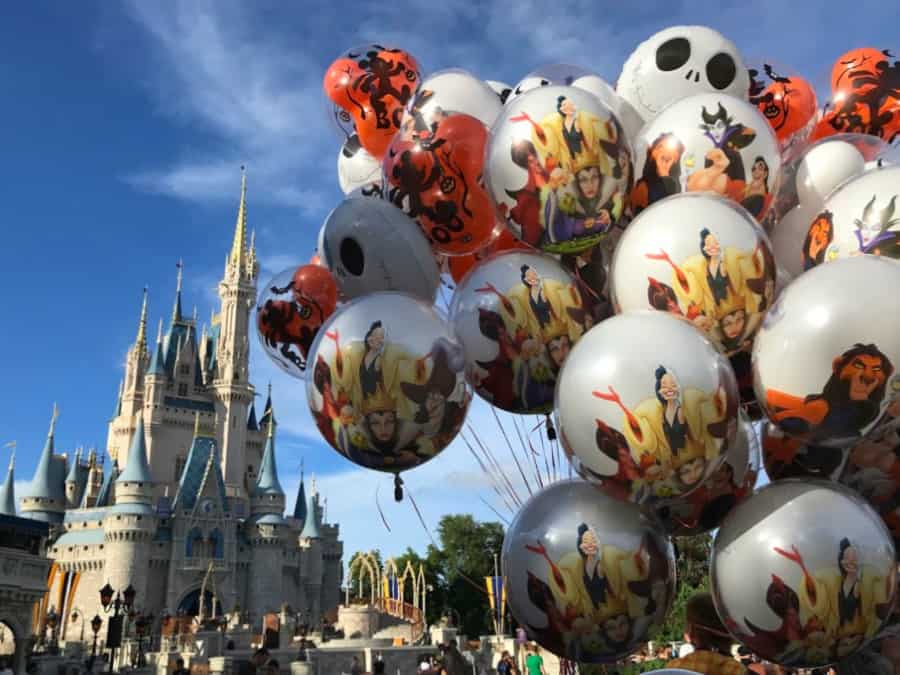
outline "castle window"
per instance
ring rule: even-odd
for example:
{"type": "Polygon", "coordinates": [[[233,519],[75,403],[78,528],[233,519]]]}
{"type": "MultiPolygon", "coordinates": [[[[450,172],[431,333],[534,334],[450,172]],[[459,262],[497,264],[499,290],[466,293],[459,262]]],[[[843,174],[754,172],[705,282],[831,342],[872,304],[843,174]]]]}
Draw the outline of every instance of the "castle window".
{"type": "Polygon", "coordinates": [[[179,368],[179,374],[184,375],[188,375],[189,373],[189,366],[187,365],[180,365],[179,368]]]}
{"type": "Polygon", "coordinates": [[[185,544],[186,548],[185,553],[186,557],[202,557],[203,553],[203,535],[199,528],[194,527],[191,531],[186,539],[185,544]]]}
{"type": "Polygon", "coordinates": [[[218,529],[214,529],[210,534],[210,543],[212,547],[214,557],[218,559],[224,558],[224,538],[222,534],[218,529]]]}
{"type": "Polygon", "coordinates": [[[183,383],[182,383],[178,385],[178,395],[183,397],[187,395],[187,384],[183,383]]]}

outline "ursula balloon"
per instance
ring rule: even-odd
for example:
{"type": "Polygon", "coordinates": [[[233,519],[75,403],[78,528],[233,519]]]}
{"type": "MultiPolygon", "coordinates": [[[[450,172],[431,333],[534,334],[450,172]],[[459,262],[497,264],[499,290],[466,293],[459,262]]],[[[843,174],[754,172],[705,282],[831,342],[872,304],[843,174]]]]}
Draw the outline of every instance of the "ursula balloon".
{"type": "Polygon", "coordinates": [[[370,197],[347,197],[327,217],[320,233],[319,254],[335,276],[342,294],[351,299],[375,291],[400,291],[412,294],[427,302],[434,301],[440,282],[440,276],[436,262],[427,241],[415,223],[399,209],[385,201],[370,197]]]}
{"type": "Polygon", "coordinates": [[[587,480],[602,486],[620,498],[642,503],[686,495],[699,488],[718,470],[736,439],[738,396],[735,379],[727,361],[704,336],[687,323],[662,312],[636,311],[611,317],[588,332],[572,350],[558,379],[555,407],[561,441],[574,468],[587,480]]]}
{"type": "Polygon", "coordinates": [[[557,375],[571,348],[593,324],[592,307],[586,302],[574,280],[552,257],[510,250],[496,255],[474,267],[456,289],[450,309],[450,321],[465,350],[467,375],[476,392],[495,407],[514,413],[548,413],[552,408],[557,375]]]}
{"type": "Polygon", "coordinates": [[[652,206],[637,217],[623,234],[615,253],[611,269],[613,301],[619,312],[637,309],[654,309],[668,312],[691,323],[705,334],[728,356],[748,352],[766,311],[774,299],[776,268],[768,237],[746,210],[716,195],[701,193],[678,195],[652,206]]]}
{"type": "Polygon", "coordinates": [[[810,225],[802,253],[805,267],[812,267],[822,262],[864,254],[900,259],[900,166],[885,166],[871,169],[837,188],[826,200],[823,208],[810,225]]]}
{"type": "Polygon", "coordinates": [[[759,441],[753,425],[747,417],[742,416],[739,422],[735,444],[726,452],[724,461],[715,472],[703,485],[686,496],[665,502],[655,510],[666,530],[671,536],[692,536],[713,530],[718,527],[731,510],[752,495],[760,469],[759,441]]]}
{"type": "Polygon", "coordinates": [[[330,65],[324,76],[323,89],[332,103],[334,119],[345,136],[358,135],[361,146],[376,159],[380,160],[400,126],[404,107],[418,88],[420,80],[420,69],[416,60],[404,50],[373,44],[347,51],[330,65]]]}
{"type": "Polygon", "coordinates": [[[763,659],[791,667],[819,667],[846,658],[864,646],[885,624],[895,600],[895,550],[887,529],[870,506],[852,492],[833,483],[790,479],[770,484],[734,509],[716,535],[711,562],[711,586],[717,610],[733,636],[763,659]]]}
{"type": "Polygon", "coordinates": [[[681,192],[713,192],[743,205],[758,221],[763,219],[772,202],[779,180],[781,164],[779,146],[774,132],[757,108],[744,100],[721,94],[706,93],[680,100],[667,108],[643,128],[634,144],[636,182],[632,196],[632,205],[636,213],[664,197],[681,192]]]}
{"type": "Polygon", "coordinates": [[[786,287],[767,314],[753,347],[754,385],[757,399],[764,407],[770,420],[783,432],[816,446],[845,447],[880,427],[897,425],[896,402],[900,394],[900,379],[894,369],[900,361],[900,315],[897,311],[896,289],[900,287],[900,263],[871,256],[859,256],[817,267],[803,274],[786,287]]]}
{"type": "Polygon", "coordinates": [[[656,521],[643,514],[637,506],[615,500],[583,482],[570,480],[553,484],[534,495],[521,509],[505,535],[502,558],[510,611],[519,624],[525,627],[530,637],[560,657],[584,663],[609,663],[622,660],[646,642],[663,622],[675,593],[675,564],[673,548],[656,521]]]}
{"type": "Polygon", "coordinates": [[[256,319],[257,335],[266,354],[280,369],[292,376],[302,378],[306,375],[308,355],[314,339],[323,324],[335,310],[338,297],[338,291],[334,278],[328,270],[316,264],[312,263],[295,268],[290,268],[280,273],[265,286],[260,294],[256,308],[256,319]]]}
{"type": "MultiPolygon", "coordinates": [[[[493,237],[498,220],[483,180],[485,150],[489,132],[480,120],[467,114],[447,112],[435,107],[429,114],[433,120],[430,124],[419,124],[414,116],[409,117],[402,130],[392,141],[383,163],[386,198],[416,221],[436,252],[447,255],[468,255],[485,246],[493,237]]],[[[412,115],[419,114],[414,107],[412,115]]]]}
{"type": "Polygon", "coordinates": [[[527,92],[508,103],[492,129],[487,158],[487,183],[491,196],[510,229],[528,245],[553,253],[568,254],[581,252],[597,244],[617,228],[622,226],[632,179],[630,146],[615,115],[594,96],[577,87],[546,86],[527,92]]]}
{"type": "Polygon", "coordinates": [[[323,438],[344,457],[363,467],[394,473],[416,467],[437,455],[454,439],[462,426],[471,396],[465,383],[463,355],[448,326],[430,306],[407,295],[398,293],[373,293],[342,307],[323,327],[311,351],[314,372],[307,382],[307,396],[312,415],[323,438]]]}

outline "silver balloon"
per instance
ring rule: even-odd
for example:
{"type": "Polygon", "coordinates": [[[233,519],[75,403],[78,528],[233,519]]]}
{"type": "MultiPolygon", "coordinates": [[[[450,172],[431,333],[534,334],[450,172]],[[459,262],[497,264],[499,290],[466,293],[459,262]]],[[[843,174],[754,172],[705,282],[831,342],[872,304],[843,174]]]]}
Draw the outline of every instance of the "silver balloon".
{"type": "Polygon", "coordinates": [[[657,522],[640,511],[639,507],[613,499],[584,482],[572,480],[556,483],[533,496],[521,509],[504,538],[503,571],[506,575],[510,610],[532,639],[559,656],[585,663],[606,663],[621,660],[647,641],[664,620],[673,599],[675,579],[674,549],[657,522]]]}
{"type": "Polygon", "coordinates": [[[733,636],[764,659],[791,667],[818,667],[846,658],[862,647],[880,631],[890,615],[895,598],[895,549],[889,533],[874,510],[853,492],[829,482],[789,479],[770,484],[739,506],[727,518],[716,536],[711,563],[711,585],[717,611],[733,636]]]}
{"type": "Polygon", "coordinates": [[[754,426],[746,416],[742,414],[739,421],[737,438],[733,446],[726,453],[725,460],[701,487],[686,496],[664,502],[655,510],[667,532],[673,536],[692,536],[709,531],[717,527],[732,509],[752,495],[760,469],[759,440],[754,426]]]}
{"type": "Polygon", "coordinates": [[[349,197],[343,200],[327,217],[321,234],[319,254],[333,274],[343,295],[352,298],[379,291],[399,291],[411,294],[430,303],[434,302],[440,282],[440,274],[429,244],[416,223],[399,209],[388,202],[372,198],[349,197]]]}

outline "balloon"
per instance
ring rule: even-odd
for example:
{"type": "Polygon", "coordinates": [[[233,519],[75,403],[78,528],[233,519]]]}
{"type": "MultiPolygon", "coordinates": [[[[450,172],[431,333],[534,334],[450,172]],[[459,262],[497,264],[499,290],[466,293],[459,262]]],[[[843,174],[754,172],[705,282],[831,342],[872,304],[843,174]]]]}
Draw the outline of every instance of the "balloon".
{"type": "Polygon", "coordinates": [[[843,141],[839,135],[828,142],[819,143],[810,148],[799,161],[795,177],[797,196],[801,203],[815,207],[824,203],[825,198],[842,183],[864,172],[865,158],[852,143],[843,141]]]}
{"type": "Polygon", "coordinates": [[[842,185],[826,199],[822,210],[811,223],[802,251],[804,265],[811,267],[832,260],[865,254],[900,259],[900,210],[897,203],[900,196],[900,166],[886,166],[868,171],[842,185]]]}
{"type": "Polygon", "coordinates": [[[502,229],[490,244],[472,254],[461,256],[452,256],[447,258],[449,273],[456,283],[461,282],[465,275],[477,264],[495,253],[512,250],[532,250],[528,246],[515,237],[508,229],[502,229]]]}
{"type": "Polygon", "coordinates": [[[567,64],[547,64],[532,71],[516,84],[512,92],[507,98],[506,103],[510,102],[520,95],[538,88],[548,86],[572,86],[577,79],[594,74],[584,67],[567,64]]]}
{"type": "Polygon", "coordinates": [[[716,608],[732,635],[763,659],[791,667],[819,667],[844,658],[861,648],[882,627],[895,599],[895,549],[886,528],[872,508],[853,493],[832,483],[791,479],[770,484],[734,509],[716,534],[711,561],[711,586],[716,608]]]}
{"type": "Polygon", "coordinates": [[[507,100],[512,92],[512,87],[504,82],[493,80],[486,80],[485,82],[496,94],[500,100],[501,104],[505,104],[507,100]]]}
{"type": "Polygon", "coordinates": [[[642,129],[635,143],[635,175],[639,177],[632,193],[632,205],[636,214],[649,205],[667,196],[681,192],[712,192],[725,196],[742,205],[758,220],[764,219],[779,182],[781,165],[778,143],[770,126],[755,107],[743,100],[721,94],[706,93],[680,100],[670,106],[642,129]]]}
{"type": "Polygon", "coordinates": [[[572,346],[593,323],[592,309],[580,293],[573,278],[552,258],[535,253],[510,251],[494,255],[473,268],[456,289],[449,311],[450,321],[466,352],[467,377],[479,395],[497,408],[516,413],[548,413],[552,408],[557,375],[572,346]]]}
{"type": "MultiPolygon", "coordinates": [[[[771,237],[772,248],[777,264],[783,268],[793,279],[803,273],[807,267],[803,253],[804,247],[808,248],[809,244],[803,244],[809,230],[809,225],[815,217],[816,213],[815,208],[807,208],[804,204],[799,204],[781,218],[774,230],[771,237]]],[[[823,255],[827,242],[815,244],[812,250],[812,255],[823,255]]]]}
{"type": "Polygon", "coordinates": [[[664,620],[675,593],[675,561],[673,548],[655,520],[642,513],[637,506],[612,499],[583,482],[569,480],[553,484],[537,493],[522,507],[503,539],[502,567],[506,578],[510,613],[537,643],[559,656],[583,663],[608,663],[621,660],[647,641],[664,620]]]}
{"type": "Polygon", "coordinates": [[[859,256],[820,266],[798,277],[785,289],[769,311],[757,336],[752,355],[756,395],[771,421],[784,432],[813,445],[845,447],[880,427],[900,422],[894,411],[900,392],[900,377],[895,372],[895,364],[900,363],[900,313],[896,312],[896,292],[900,285],[900,263],[871,256],[859,256]]]}
{"type": "Polygon", "coordinates": [[[807,80],[797,76],[775,79],[766,86],[760,94],[758,101],[754,101],[769,123],[783,147],[793,135],[807,127],[814,120],[817,110],[817,101],[814,89],[807,80]]]}
{"type": "Polygon", "coordinates": [[[724,356],[692,326],[665,313],[644,310],[617,315],[592,328],[572,350],[558,378],[555,407],[561,442],[575,470],[587,480],[605,487],[620,498],[645,503],[688,494],[698,488],[718,470],[736,439],[738,395],[734,376],[724,356]]]}
{"type": "Polygon", "coordinates": [[[626,136],[630,141],[636,137],[644,123],[643,119],[630,103],[616,93],[615,89],[598,75],[588,74],[574,80],[571,86],[583,89],[595,95],[606,107],[610,109],[623,126],[626,136]]]}
{"type": "Polygon", "coordinates": [[[624,232],[615,253],[611,268],[611,282],[614,304],[619,312],[637,309],[654,309],[668,312],[693,324],[728,356],[748,350],[766,311],[774,299],[776,268],[768,237],[746,210],[723,198],[707,193],[690,193],[677,195],[655,204],[640,214],[624,232]],[[716,270],[714,279],[710,277],[710,265],[716,270]]]}
{"type": "Polygon", "coordinates": [[[284,270],[263,287],[256,304],[256,327],[258,337],[265,353],[281,370],[294,377],[305,378],[308,354],[314,339],[322,325],[335,310],[338,297],[337,285],[331,273],[326,269],[315,264],[307,264],[284,270]]]}
{"type": "Polygon", "coordinates": [[[673,26],[658,32],[639,45],[626,60],[616,86],[618,94],[635,108],[646,122],[650,122],[668,105],[696,94],[707,92],[739,97],[746,100],[750,82],[747,66],[734,44],[715,30],[702,26],[673,26]]]}
{"type": "Polygon", "coordinates": [[[414,127],[414,132],[429,131],[434,123],[453,113],[464,113],[477,119],[483,124],[490,127],[502,111],[503,104],[490,86],[467,71],[460,69],[447,69],[428,76],[422,83],[418,91],[407,105],[402,126],[410,125],[414,127]]]}
{"type": "Polygon", "coordinates": [[[348,197],[331,212],[323,225],[319,253],[335,277],[341,292],[350,299],[372,292],[395,290],[409,293],[429,303],[433,303],[440,283],[440,274],[428,243],[414,222],[396,207],[380,199],[348,197]]]}
{"type": "Polygon", "coordinates": [[[448,255],[466,255],[484,247],[492,238],[498,220],[482,178],[489,130],[477,119],[464,113],[451,113],[445,117],[437,108],[432,123],[424,128],[405,126],[392,142],[383,163],[387,191],[386,198],[416,221],[436,252],[448,255]]]}
{"type": "Polygon", "coordinates": [[[363,148],[378,160],[382,158],[392,138],[399,129],[403,108],[415,92],[420,82],[420,69],[416,60],[408,53],[402,50],[374,44],[349,50],[330,65],[324,77],[323,88],[333,105],[334,118],[342,132],[347,136],[356,133],[363,148]]]}
{"type": "Polygon", "coordinates": [[[462,426],[471,397],[464,380],[464,357],[448,326],[430,306],[410,296],[399,293],[373,293],[340,308],[323,327],[312,348],[313,374],[307,381],[307,396],[312,415],[323,438],[343,456],[362,467],[395,473],[418,466],[440,453],[455,437],[462,426]]]}
{"type": "Polygon", "coordinates": [[[814,139],[844,132],[866,133],[891,142],[900,136],[900,90],[897,86],[900,62],[891,62],[889,52],[868,48],[862,48],[846,53],[837,60],[832,71],[832,88],[833,106],[825,112],[812,134],[814,139]]]}
{"type": "Polygon", "coordinates": [[[380,185],[382,181],[381,170],[381,164],[364,149],[360,145],[358,136],[354,134],[345,141],[338,156],[338,177],[341,190],[346,196],[359,188],[380,185]]]}
{"type": "Polygon", "coordinates": [[[733,508],[752,495],[760,468],[760,458],[758,438],[749,419],[743,415],[739,421],[736,442],[726,453],[725,460],[711,477],[699,488],[686,496],[664,502],[655,510],[667,532],[673,536],[694,536],[716,528],[733,508]]]}
{"type": "MultiPolygon", "coordinates": [[[[900,432],[889,427],[871,434],[863,439],[847,452],[848,456],[844,470],[840,477],[840,482],[851,488],[867,500],[880,515],[891,532],[896,547],[900,541],[900,463],[900,432]]],[[[900,403],[895,402],[894,417],[900,417],[900,403]]]]}
{"type": "Polygon", "coordinates": [[[806,445],[800,440],[785,434],[774,425],[770,423],[765,425],[762,438],[763,461],[766,472],[771,480],[780,480],[786,478],[816,478],[836,481],[844,469],[848,454],[847,448],[806,445]]]}
{"type": "Polygon", "coordinates": [[[527,92],[506,105],[503,113],[492,129],[487,158],[487,183],[490,194],[510,228],[525,243],[551,253],[569,254],[583,251],[597,244],[618,226],[622,226],[631,184],[631,151],[620,124],[613,114],[593,95],[574,87],[547,86],[527,92]],[[567,119],[579,129],[577,147],[566,136],[567,119]]]}

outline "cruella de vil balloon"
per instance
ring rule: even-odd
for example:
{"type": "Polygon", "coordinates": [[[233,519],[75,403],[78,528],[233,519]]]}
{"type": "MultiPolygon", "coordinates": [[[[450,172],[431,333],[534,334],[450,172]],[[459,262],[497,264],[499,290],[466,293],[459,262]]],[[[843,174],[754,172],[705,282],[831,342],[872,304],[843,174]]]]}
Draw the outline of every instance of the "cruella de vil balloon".
{"type": "Polygon", "coordinates": [[[900,377],[895,370],[900,360],[900,315],[897,311],[897,290],[900,286],[900,262],[873,256],[858,256],[819,266],[803,274],[786,287],[767,314],[753,347],[754,386],[757,400],[763,405],[770,420],[783,432],[812,445],[845,447],[880,428],[896,426],[900,423],[900,377]]]}
{"type": "Polygon", "coordinates": [[[312,375],[307,380],[307,395],[311,413],[323,438],[344,457],[363,467],[396,474],[424,463],[438,454],[455,438],[463,423],[471,397],[465,381],[462,349],[447,325],[431,306],[402,293],[374,293],[342,306],[323,327],[311,351],[312,375]]]}
{"type": "Polygon", "coordinates": [[[641,503],[651,503],[688,494],[702,486],[718,470],[735,441],[737,430],[738,394],[735,379],[728,362],[702,334],[686,322],[661,312],[637,310],[606,319],[584,335],[568,356],[557,382],[555,407],[561,442],[578,474],[620,498],[641,503]]]}
{"type": "Polygon", "coordinates": [[[511,614],[541,646],[559,656],[583,663],[609,663],[621,660],[647,641],[663,622],[674,598],[675,584],[674,549],[656,520],[644,514],[637,506],[615,500],[582,481],[557,482],[534,495],[520,510],[504,538],[502,558],[511,614]]]}
{"type": "Polygon", "coordinates": [[[833,483],[815,480],[788,479],[771,483],[734,509],[720,528],[714,542],[710,574],[713,595],[718,613],[733,636],[763,659],[789,667],[812,668],[842,660],[860,649],[880,631],[890,616],[896,593],[896,570],[895,549],[887,529],[870,506],[852,492],[833,483]]]}

